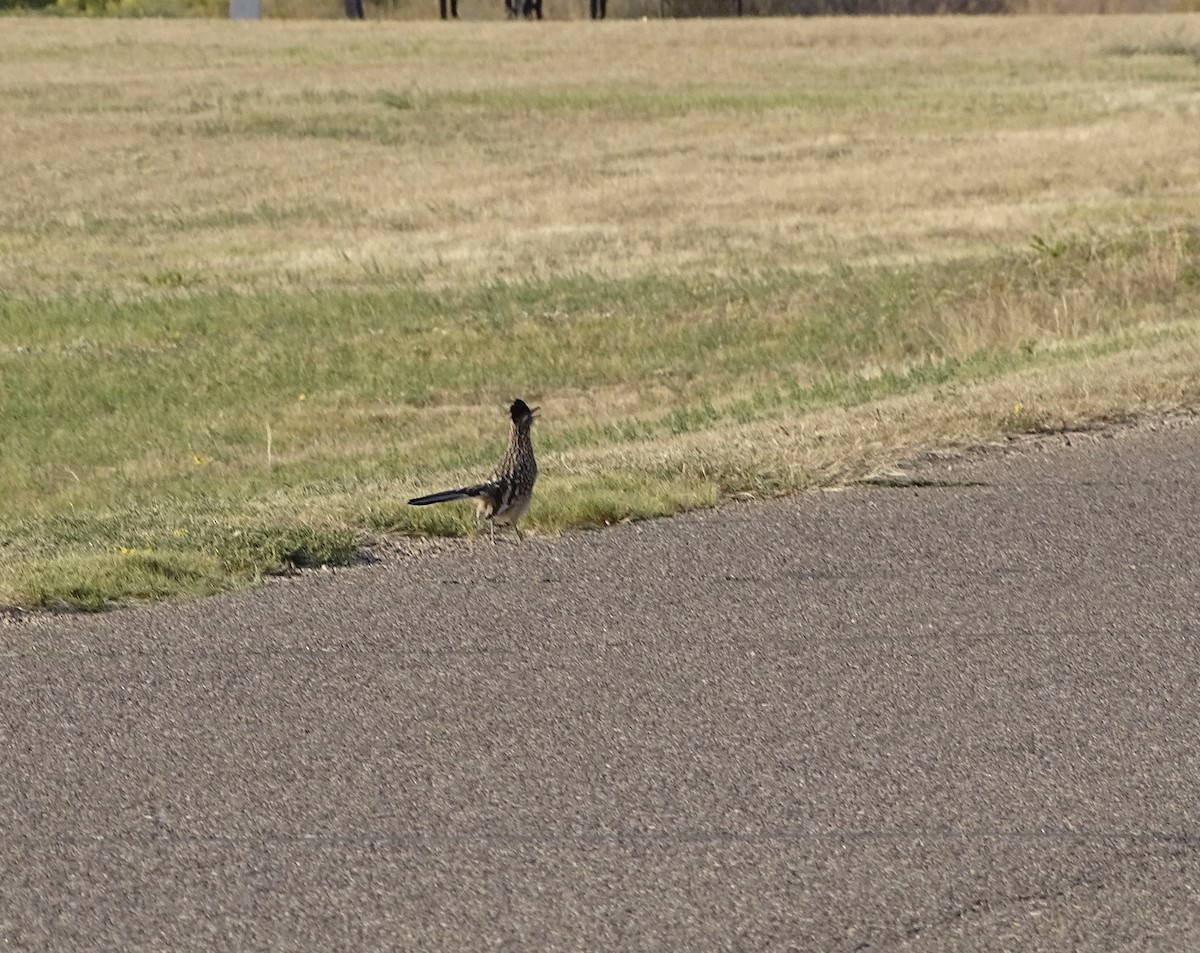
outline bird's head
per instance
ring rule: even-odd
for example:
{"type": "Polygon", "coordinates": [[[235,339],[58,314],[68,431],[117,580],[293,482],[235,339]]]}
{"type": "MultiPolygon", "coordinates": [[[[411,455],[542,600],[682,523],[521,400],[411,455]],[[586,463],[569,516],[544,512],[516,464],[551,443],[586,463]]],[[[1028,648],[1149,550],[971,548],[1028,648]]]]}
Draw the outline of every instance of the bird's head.
{"type": "Polygon", "coordinates": [[[514,424],[521,425],[528,425],[535,419],[540,408],[536,407],[531,409],[522,399],[516,399],[512,404],[510,410],[512,420],[514,424]]]}

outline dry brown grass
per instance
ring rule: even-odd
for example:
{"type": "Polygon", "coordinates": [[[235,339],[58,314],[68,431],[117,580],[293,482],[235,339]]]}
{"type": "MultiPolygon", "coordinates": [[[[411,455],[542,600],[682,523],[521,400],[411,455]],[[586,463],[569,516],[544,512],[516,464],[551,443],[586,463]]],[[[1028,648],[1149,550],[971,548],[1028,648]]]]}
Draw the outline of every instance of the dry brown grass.
{"type": "Polygon", "coordinates": [[[598,24],[422,24],[8,21],[0,64],[0,145],[6,157],[6,187],[0,198],[0,284],[12,290],[139,289],[156,280],[202,286],[362,284],[399,271],[435,285],[581,271],[618,276],[652,270],[823,267],[833,262],[924,260],[1022,244],[1034,236],[1190,222],[1200,204],[1200,95],[1183,80],[1197,65],[1184,56],[1114,56],[1113,48],[1200,43],[1200,16],[1171,17],[625,22],[598,24]]]}

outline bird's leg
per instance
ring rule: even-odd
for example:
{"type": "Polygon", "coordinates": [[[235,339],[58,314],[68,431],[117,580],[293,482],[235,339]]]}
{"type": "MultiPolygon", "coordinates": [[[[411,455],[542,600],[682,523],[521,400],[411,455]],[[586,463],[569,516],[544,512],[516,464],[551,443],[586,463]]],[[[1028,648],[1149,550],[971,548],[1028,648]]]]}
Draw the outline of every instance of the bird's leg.
{"type": "Polygon", "coordinates": [[[494,521],[489,519],[489,525],[491,541],[492,546],[495,546],[495,525],[494,521]]]}

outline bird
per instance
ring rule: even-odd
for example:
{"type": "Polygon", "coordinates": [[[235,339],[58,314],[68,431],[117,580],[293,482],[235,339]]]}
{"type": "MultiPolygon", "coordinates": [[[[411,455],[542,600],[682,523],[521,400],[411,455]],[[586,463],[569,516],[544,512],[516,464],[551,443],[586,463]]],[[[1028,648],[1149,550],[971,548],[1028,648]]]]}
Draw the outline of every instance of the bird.
{"type": "Polygon", "coordinates": [[[474,485],[439,492],[407,500],[410,505],[419,506],[469,498],[475,500],[478,518],[488,521],[493,545],[495,541],[495,528],[496,524],[512,526],[519,540],[522,534],[516,524],[529,508],[538,470],[531,439],[532,426],[540,407],[530,408],[522,399],[515,399],[510,407],[511,427],[509,444],[505,454],[485,481],[474,485]]]}

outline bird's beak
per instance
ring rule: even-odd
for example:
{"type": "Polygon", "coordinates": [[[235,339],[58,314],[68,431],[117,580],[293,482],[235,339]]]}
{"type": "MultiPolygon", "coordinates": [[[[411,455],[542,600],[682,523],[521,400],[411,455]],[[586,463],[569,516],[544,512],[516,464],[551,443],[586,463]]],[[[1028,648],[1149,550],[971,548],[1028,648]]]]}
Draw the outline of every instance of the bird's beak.
{"type": "Polygon", "coordinates": [[[540,410],[540,407],[535,407],[531,409],[531,416],[536,418],[540,410]]]}

